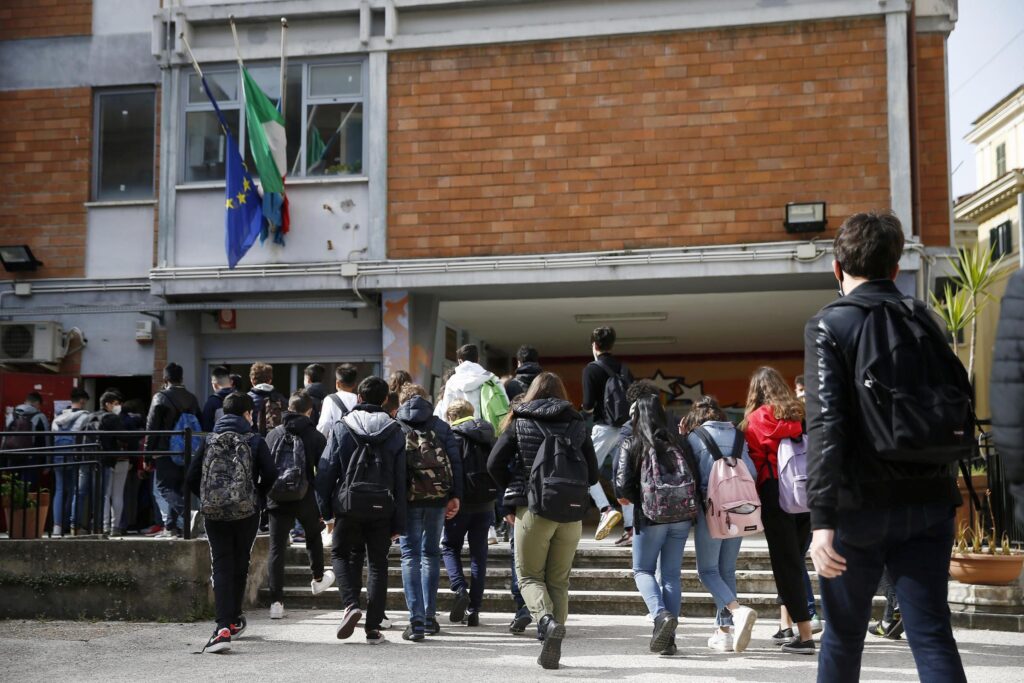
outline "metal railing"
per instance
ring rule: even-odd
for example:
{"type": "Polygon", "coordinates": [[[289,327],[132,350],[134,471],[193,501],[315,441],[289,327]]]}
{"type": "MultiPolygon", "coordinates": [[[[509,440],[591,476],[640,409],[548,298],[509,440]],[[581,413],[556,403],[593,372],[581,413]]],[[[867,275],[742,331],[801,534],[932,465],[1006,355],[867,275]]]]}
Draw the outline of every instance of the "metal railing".
{"type": "MultiPolygon", "coordinates": [[[[1004,533],[1008,536],[1010,542],[1018,548],[1024,546],[1024,525],[1015,516],[1015,503],[1002,459],[993,441],[991,431],[981,431],[978,438],[979,456],[976,460],[985,464],[989,495],[985,496],[985,491],[977,491],[981,502],[982,525],[986,530],[994,528],[1000,536],[1004,533]]],[[[978,421],[981,427],[990,427],[991,420],[978,421]]],[[[974,524],[974,512],[972,504],[971,524],[974,524]]]]}
{"type": "MultiPolygon", "coordinates": [[[[0,431],[0,478],[3,494],[0,509],[8,531],[7,538],[22,537],[40,537],[52,513],[54,525],[62,526],[65,504],[62,499],[61,510],[54,510],[54,493],[40,486],[44,472],[52,470],[56,476],[64,476],[68,468],[73,468],[69,491],[62,495],[72,498],[67,505],[88,514],[96,533],[102,532],[105,499],[103,470],[111,460],[126,458],[136,463],[140,458],[148,462],[159,458],[182,457],[184,473],[188,471],[192,461],[192,438],[200,434],[188,429],[182,431],[96,430],[64,432],[40,431],[0,431]],[[177,437],[183,437],[183,450],[144,450],[149,439],[177,437]],[[2,444],[12,437],[31,437],[34,442],[44,441],[47,445],[21,448],[5,448],[2,444]],[[112,439],[119,445],[115,450],[104,450],[104,443],[112,439]],[[74,439],[72,444],[54,445],[55,439],[74,439]],[[48,493],[50,502],[45,516],[41,509],[48,493]],[[87,497],[88,504],[83,506],[77,498],[81,493],[87,497]]],[[[183,539],[191,539],[192,494],[183,475],[181,484],[183,539]]]]}

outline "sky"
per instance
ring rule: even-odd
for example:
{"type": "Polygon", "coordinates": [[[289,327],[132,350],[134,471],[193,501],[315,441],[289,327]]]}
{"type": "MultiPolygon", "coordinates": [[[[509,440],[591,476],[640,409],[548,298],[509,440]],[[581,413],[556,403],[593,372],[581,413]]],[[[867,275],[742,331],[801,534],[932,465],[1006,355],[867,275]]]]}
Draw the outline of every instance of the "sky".
{"type": "Polygon", "coordinates": [[[959,18],[948,42],[948,63],[952,183],[954,198],[976,190],[973,147],[963,139],[970,130],[972,121],[1018,86],[1024,83],[1024,0],[959,0],[959,18]]]}

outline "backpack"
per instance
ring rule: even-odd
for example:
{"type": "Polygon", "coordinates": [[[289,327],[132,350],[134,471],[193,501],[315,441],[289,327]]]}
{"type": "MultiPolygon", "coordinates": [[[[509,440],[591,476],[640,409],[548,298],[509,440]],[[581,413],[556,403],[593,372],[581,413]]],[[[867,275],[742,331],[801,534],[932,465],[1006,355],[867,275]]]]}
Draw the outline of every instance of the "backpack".
{"type": "Polygon", "coordinates": [[[307,461],[303,442],[301,438],[288,432],[283,428],[279,428],[283,433],[281,438],[276,440],[271,453],[273,457],[278,475],[268,494],[268,498],[277,503],[283,503],[300,501],[305,497],[309,487],[309,482],[307,474],[307,461]]]}
{"type": "Polygon", "coordinates": [[[630,405],[626,397],[627,387],[631,382],[631,378],[626,368],[622,366],[618,374],[599,360],[594,362],[603,369],[608,376],[604,389],[603,401],[605,418],[608,424],[615,427],[620,427],[628,421],[630,405]]]}
{"type": "Polygon", "coordinates": [[[572,437],[568,432],[562,433],[551,432],[538,421],[533,422],[544,436],[531,467],[527,489],[528,504],[530,511],[549,520],[560,523],[581,521],[586,513],[589,496],[589,470],[582,452],[582,439],[572,437]]]}
{"type": "Polygon", "coordinates": [[[672,523],[692,520],[697,517],[697,486],[694,479],[692,466],[693,458],[691,453],[687,458],[688,444],[683,443],[682,448],[669,447],[668,454],[675,464],[674,471],[664,468],[658,458],[656,451],[651,450],[641,464],[640,473],[641,507],[645,517],[655,523],[672,523]]]}
{"type": "Polygon", "coordinates": [[[510,410],[510,405],[506,393],[495,378],[491,377],[481,386],[480,403],[480,417],[490,423],[495,429],[496,433],[500,430],[500,426],[510,410]]]}
{"type": "MultiPolygon", "coordinates": [[[[173,431],[183,431],[190,428],[193,435],[191,439],[191,452],[195,455],[202,443],[202,437],[198,435],[204,432],[197,417],[190,412],[183,412],[174,401],[169,392],[162,391],[170,406],[179,414],[172,428],[173,431]]],[[[173,463],[178,466],[185,466],[184,454],[185,448],[185,440],[183,435],[172,435],[169,441],[169,450],[176,452],[170,456],[173,463]]]]}
{"type": "Polygon", "coordinates": [[[253,391],[249,393],[254,402],[254,426],[259,434],[264,437],[273,429],[283,424],[283,413],[286,408],[283,398],[276,392],[263,394],[253,391]]]}
{"type": "Polygon", "coordinates": [[[882,460],[940,466],[972,458],[974,451],[972,392],[965,368],[949,347],[944,336],[927,312],[911,299],[870,304],[844,299],[836,304],[857,306],[867,313],[861,328],[854,364],[854,385],[862,436],[882,460]]]}
{"type": "Polygon", "coordinates": [[[806,487],[807,473],[807,439],[806,435],[798,439],[783,439],[779,444],[777,453],[779,492],[779,502],[782,510],[791,514],[797,514],[809,512],[806,487]]]}
{"type": "Polygon", "coordinates": [[[704,428],[700,427],[694,432],[708,448],[713,460],[705,497],[705,519],[711,538],[726,539],[752,535],[763,531],[760,500],[754,480],[742,459],[744,435],[737,429],[734,446],[729,457],[723,455],[717,443],[704,428]]]}
{"type": "Polygon", "coordinates": [[[473,505],[486,503],[497,499],[497,485],[487,470],[487,461],[491,449],[485,444],[470,438],[459,436],[463,446],[461,453],[464,477],[463,494],[463,503],[473,505]]]}
{"type": "Polygon", "coordinates": [[[403,424],[401,428],[405,431],[408,478],[408,502],[419,502],[446,500],[453,489],[453,471],[447,452],[434,431],[421,432],[403,424]]]}
{"type": "MultiPolygon", "coordinates": [[[[33,435],[16,435],[14,436],[4,436],[2,444],[4,449],[11,450],[32,448],[35,443],[33,435]]],[[[18,431],[30,432],[35,431],[31,417],[19,414],[15,414],[14,418],[11,423],[7,426],[7,431],[13,432],[18,431]]]]}
{"type": "Polygon", "coordinates": [[[206,440],[206,450],[202,465],[200,488],[201,511],[209,520],[222,521],[233,521],[247,518],[259,512],[256,488],[253,479],[254,460],[251,445],[251,434],[242,435],[232,431],[209,435],[206,440]]]}
{"type": "Polygon", "coordinates": [[[365,437],[350,429],[349,431],[357,446],[339,483],[336,495],[336,509],[340,514],[353,519],[370,521],[391,519],[395,510],[395,502],[392,490],[392,479],[390,471],[385,465],[375,445],[365,440],[365,437]]]}
{"type": "MultiPolygon", "coordinates": [[[[82,411],[72,421],[59,425],[58,430],[53,439],[54,445],[64,447],[72,446],[79,443],[79,439],[72,435],[73,432],[80,430],[75,428],[80,425],[83,415],[87,415],[86,411],[82,411]]],[[[71,453],[71,449],[60,448],[61,452],[57,453],[58,456],[71,453]]]]}

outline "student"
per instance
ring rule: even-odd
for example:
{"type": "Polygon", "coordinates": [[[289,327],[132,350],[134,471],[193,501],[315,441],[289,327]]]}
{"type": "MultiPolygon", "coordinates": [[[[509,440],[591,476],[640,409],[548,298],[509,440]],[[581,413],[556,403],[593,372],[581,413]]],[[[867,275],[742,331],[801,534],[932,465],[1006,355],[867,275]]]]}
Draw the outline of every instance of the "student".
{"type": "Polygon", "coordinates": [[[782,439],[799,439],[803,433],[804,404],[798,400],[782,376],[774,368],[763,367],[756,370],[751,379],[743,425],[750,457],[758,473],[757,484],[762,506],[762,520],[777,588],[789,615],[795,623],[799,632],[787,641],[783,628],[774,636],[786,653],[814,655],[815,648],[803,581],[806,565],[804,549],[810,529],[809,513],[791,514],[781,509],[779,501],[778,449],[782,439]]]}
{"type": "Polygon", "coordinates": [[[389,393],[400,394],[402,388],[407,384],[413,383],[413,379],[410,373],[404,370],[395,370],[389,377],[388,381],[389,393]]]}
{"type": "Polygon", "coordinates": [[[475,415],[490,422],[497,431],[504,414],[499,418],[490,414],[482,406],[484,385],[489,383],[492,390],[500,394],[499,400],[504,399],[503,403],[507,412],[508,400],[505,391],[497,377],[479,364],[479,350],[476,345],[468,344],[458,348],[456,353],[458,364],[450,378],[445,382],[443,394],[433,413],[442,420],[446,414],[448,405],[455,399],[467,400],[473,407],[475,415]]]}
{"type": "Polygon", "coordinates": [[[289,546],[289,533],[297,521],[302,526],[312,576],[311,589],[314,596],[322,593],[335,582],[334,570],[324,568],[324,552],[320,533],[321,519],[314,491],[315,466],[326,446],[326,439],[316,429],[311,420],[312,400],[303,390],[290,396],[288,409],[282,416],[283,424],[271,430],[266,440],[278,474],[277,487],[281,489],[285,480],[296,483],[277,494],[273,488],[268,495],[267,504],[269,516],[270,545],[268,571],[269,586],[271,595],[270,619],[284,618],[284,572],[286,556],[289,546]],[[297,463],[300,448],[304,471],[301,477],[287,471],[297,463]]]}
{"type": "MultiPolygon", "coordinates": [[[[323,402],[317,428],[325,437],[329,437],[334,425],[356,406],[359,401],[355,392],[357,383],[358,373],[356,366],[347,363],[338,366],[335,371],[336,377],[336,393],[328,395],[323,402]]],[[[382,404],[384,399],[380,399],[382,404]]],[[[380,408],[380,403],[376,404],[380,408]]]]}
{"type": "MultiPolygon", "coordinates": [[[[142,488],[142,483],[147,481],[142,457],[133,457],[132,468],[126,479],[124,495],[124,505],[120,522],[117,526],[127,533],[129,530],[144,531],[150,526],[150,508],[146,507],[140,499],[140,492],[147,500],[151,495],[151,488],[142,488]]],[[[142,431],[145,425],[145,406],[142,400],[134,398],[124,402],[120,416],[123,430],[142,431]]],[[[142,451],[142,435],[123,437],[124,448],[137,454],[142,451]]]]}
{"type": "MultiPolygon", "coordinates": [[[[103,472],[103,508],[102,525],[103,533],[112,538],[124,536],[124,528],[120,525],[124,506],[125,483],[132,468],[132,459],[125,457],[108,456],[103,458],[105,465],[103,472]]],[[[100,431],[122,431],[124,427],[121,417],[123,398],[119,392],[107,390],[100,398],[101,410],[89,419],[95,422],[95,428],[100,431]]],[[[102,451],[119,451],[124,449],[125,438],[100,435],[98,440],[102,451]]],[[[92,425],[87,424],[87,429],[92,425]]]]}
{"type": "MultiPolygon", "coordinates": [[[[583,389],[582,412],[586,415],[592,415],[594,423],[591,433],[599,470],[610,455],[615,452],[620,443],[620,428],[628,419],[625,392],[633,380],[628,370],[612,353],[616,338],[615,330],[610,327],[598,327],[591,334],[591,349],[594,360],[584,368],[582,381],[583,389]],[[605,406],[610,393],[616,400],[616,406],[605,406]],[[612,390],[608,391],[609,379],[613,379],[612,390]]],[[[625,505],[621,513],[612,506],[601,484],[595,483],[590,492],[595,504],[599,509],[601,514],[594,540],[604,540],[621,520],[624,524],[624,533],[614,544],[624,547],[631,546],[633,534],[633,505],[625,505]]]]}
{"type": "MultiPolygon", "coordinates": [[[[506,490],[499,485],[496,508],[496,516],[500,516],[509,530],[510,536],[510,594],[516,606],[516,611],[508,627],[509,632],[515,634],[524,633],[526,628],[533,620],[519,587],[518,577],[515,564],[515,537],[514,533],[516,502],[521,492],[513,492],[512,500],[506,501],[506,490]]],[[[522,404],[527,394],[520,394],[511,400],[511,411],[522,404]]],[[[516,463],[510,463],[510,472],[516,473],[516,463]]]]}
{"type": "Polygon", "coordinates": [[[314,426],[318,423],[320,414],[322,411],[322,405],[327,396],[327,389],[323,386],[323,381],[326,375],[326,369],[322,364],[315,363],[307,366],[304,370],[303,376],[304,380],[304,390],[312,401],[312,414],[310,416],[314,426]]]}
{"type": "Polygon", "coordinates": [[[632,548],[634,577],[638,589],[654,619],[654,626],[649,651],[667,655],[676,654],[675,634],[681,607],[681,569],[685,544],[699,505],[699,491],[696,484],[697,467],[688,446],[668,424],[666,415],[656,395],[644,395],[631,405],[632,436],[621,444],[614,481],[616,495],[623,504],[641,504],[634,517],[635,531],[632,548]],[[645,499],[647,488],[654,484],[650,479],[656,467],[667,496],[661,500],[645,499]],[[656,512],[659,516],[659,522],[651,518],[656,512]]]}
{"type": "Polygon", "coordinates": [[[458,443],[449,426],[435,415],[424,388],[416,384],[407,384],[402,387],[397,417],[406,439],[408,498],[406,533],[400,537],[403,585],[411,621],[402,638],[416,642],[422,641],[425,634],[435,635],[441,631],[436,618],[436,602],[441,561],[440,543],[445,521],[453,519],[459,512],[463,486],[463,471],[458,443]]]}
{"type": "Polygon", "coordinates": [[[211,375],[211,387],[213,392],[207,399],[202,408],[201,424],[205,432],[212,432],[216,422],[223,413],[223,401],[225,397],[234,391],[231,381],[229,369],[222,364],[213,368],[211,375]]]}
{"type": "MultiPolygon", "coordinates": [[[[713,538],[708,528],[704,506],[700,506],[695,527],[696,562],[700,580],[716,602],[716,629],[708,641],[708,647],[713,650],[727,652],[743,652],[748,645],[758,614],[753,609],[740,605],[737,599],[736,568],[742,537],[723,539],[713,538]]],[[[680,433],[686,435],[687,441],[694,453],[700,472],[700,490],[705,497],[716,457],[705,439],[710,439],[721,455],[735,457],[736,444],[740,443],[739,458],[749,470],[752,477],[756,477],[756,470],[749,456],[747,444],[712,396],[701,396],[680,423],[680,433]]]]}
{"type": "Polygon", "coordinates": [[[795,378],[794,384],[794,390],[796,398],[800,399],[801,401],[805,401],[806,388],[805,387],[804,375],[800,375],[795,378]]]}
{"type": "Polygon", "coordinates": [[[282,415],[288,405],[284,396],[273,387],[273,365],[261,362],[255,362],[250,369],[250,382],[253,388],[248,392],[254,403],[254,430],[264,437],[273,429],[282,423],[282,415]]]}
{"type": "MultiPolygon", "coordinates": [[[[78,531],[79,520],[84,520],[82,515],[85,509],[85,494],[88,489],[89,480],[88,471],[83,467],[54,467],[55,489],[53,503],[53,523],[52,536],[57,537],[63,536],[65,532],[75,535],[78,531]],[[83,481],[83,486],[79,488],[79,476],[83,481]]],[[[52,430],[55,434],[53,441],[54,445],[62,448],[52,457],[51,462],[56,463],[73,462],[76,456],[72,449],[64,448],[81,442],[72,433],[82,431],[90,415],[86,407],[90,397],[87,391],[78,387],[73,387],[70,394],[71,406],[53,420],[52,430]]]]}
{"type": "MultiPolygon", "coordinates": [[[[537,663],[545,669],[558,669],[568,612],[569,574],[582,531],[582,521],[558,522],[540,513],[547,510],[545,503],[554,499],[579,508],[580,521],[585,510],[584,487],[597,483],[598,473],[593,446],[581,415],[573,409],[561,379],[553,373],[543,372],[535,378],[523,401],[506,419],[505,427],[488,459],[488,471],[499,487],[506,489],[505,504],[515,506],[515,563],[521,592],[538,626],[538,637],[544,641],[537,663]],[[582,481],[575,465],[570,466],[574,477],[569,483],[582,494],[578,501],[570,496],[552,495],[544,496],[543,476],[532,477],[534,462],[546,441],[550,442],[545,457],[563,452],[566,457],[580,458],[586,466],[582,481]],[[539,485],[541,489],[540,499],[528,493],[539,485]],[[557,440],[551,436],[561,436],[566,438],[557,440]]],[[[552,462],[557,467],[571,469],[566,463],[552,462]]],[[[560,517],[568,517],[564,508],[560,517]]]]}
{"type": "MultiPolygon", "coordinates": [[[[163,372],[164,388],[154,395],[146,422],[146,431],[174,431],[182,413],[188,413],[198,418],[201,414],[199,403],[195,396],[184,387],[183,380],[184,371],[181,366],[172,362],[167,365],[163,372]]],[[[184,467],[175,463],[170,455],[154,456],[155,472],[155,491],[158,497],[158,503],[162,500],[164,506],[161,511],[165,528],[157,538],[172,538],[182,535],[184,523],[184,502],[182,494],[182,486],[185,474],[184,467]]],[[[170,436],[148,436],[145,449],[150,452],[170,451],[170,436]]]]}
{"type": "Polygon", "coordinates": [[[322,517],[335,519],[331,555],[344,614],[336,634],[339,640],[350,637],[363,614],[359,607],[364,559],[368,562],[366,638],[369,645],[386,642],[380,630],[387,597],[388,571],[388,552],[391,542],[405,532],[407,500],[406,480],[405,439],[399,424],[379,408],[389,390],[383,379],[372,376],[363,380],[358,387],[358,402],[344,418],[333,425],[317,470],[316,491],[322,517]],[[375,495],[368,506],[357,493],[372,488],[375,495]]]}
{"type": "Polygon", "coordinates": [[[495,442],[494,428],[484,420],[474,418],[472,405],[461,399],[457,399],[449,405],[446,416],[458,444],[463,473],[463,493],[458,514],[444,523],[443,556],[450,587],[456,596],[449,618],[452,623],[461,623],[464,618],[468,626],[479,626],[479,615],[485,588],[488,554],[488,534],[494,522],[494,507],[497,491],[493,480],[486,470],[487,459],[495,442]],[[461,552],[468,536],[472,581],[468,589],[462,565],[461,552]]]}
{"type": "MultiPolygon", "coordinates": [[[[45,448],[48,444],[47,435],[51,427],[42,409],[43,398],[37,391],[28,393],[24,403],[16,407],[6,424],[6,431],[15,432],[36,432],[37,436],[28,435],[4,436],[0,437],[0,449],[16,450],[34,448],[45,448]]],[[[22,454],[0,457],[0,466],[24,466],[44,464],[47,456],[20,453],[22,454]]],[[[39,480],[41,472],[38,468],[16,471],[15,477],[33,488],[39,480]]]]}
{"type": "Polygon", "coordinates": [[[202,651],[214,653],[230,651],[232,638],[237,639],[246,629],[246,620],[242,614],[251,550],[255,540],[259,519],[257,491],[268,492],[278,475],[264,438],[254,432],[252,425],[254,405],[250,396],[240,393],[233,393],[225,397],[223,405],[224,415],[216,422],[213,433],[206,436],[191,463],[187,475],[188,488],[199,498],[211,552],[216,619],[216,629],[202,651]],[[251,472],[251,479],[243,474],[251,472]]]}
{"type": "Polygon", "coordinates": [[[516,354],[517,365],[514,377],[510,378],[504,385],[510,401],[516,396],[526,393],[534,378],[542,372],[539,362],[539,355],[537,349],[531,346],[523,345],[518,350],[516,354]]]}
{"type": "Polygon", "coordinates": [[[925,303],[902,294],[895,283],[904,246],[904,230],[897,216],[887,213],[859,213],[845,220],[835,237],[833,270],[843,296],[810,319],[805,329],[805,374],[813,379],[807,387],[808,455],[807,490],[813,534],[811,556],[821,581],[822,604],[828,618],[819,659],[818,681],[841,682],[859,680],[865,626],[870,616],[872,600],[884,568],[892,575],[906,633],[921,681],[966,681],[951,625],[947,594],[948,569],[954,537],[954,507],[961,502],[956,485],[956,460],[973,455],[974,422],[970,407],[972,391],[967,374],[925,303]],[[862,360],[871,356],[870,375],[862,360]],[[891,410],[896,400],[904,410],[891,410]]]}

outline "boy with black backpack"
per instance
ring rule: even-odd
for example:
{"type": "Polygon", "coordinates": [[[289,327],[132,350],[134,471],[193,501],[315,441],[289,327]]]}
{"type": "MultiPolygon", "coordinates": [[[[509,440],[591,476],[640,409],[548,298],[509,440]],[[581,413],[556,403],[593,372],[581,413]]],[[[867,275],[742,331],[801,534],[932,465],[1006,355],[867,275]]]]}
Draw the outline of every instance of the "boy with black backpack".
{"type": "Polygon", "coordinates": [[[401,546],[403,585],[411,622],[402,637],[414,642],[422,641],[426,634],[435,635],[441,631],[436,618],[436,602],[440,569],[440,542],[445,520],[453,518],[459,512],[463,486],[463,469],[458,444],[449,426],[435,415],[426,390],[418,384],[405,384],[399,394],[400,404],[397,416],[405,437],[406,447],[408,510],[406,532],[399,540],[401,546]]]}
{"type": "Polygon", "coordinates": [[[248,392],[254,403],[253,425],[256,432],[265,437],[273,429],[282,424],[282,417],[287,405],[285,397],[279,392],[275,390],[273,383],[273,365],[261,362],[255,362],[250,369],[250,381],[253,388],[248,392]]]}
{"type": "Polygon", "coordinates": [[[487,471],[487,460],[495,442],[495,430],[487,421],[473,418],[473,407],[468,401],[457,399],[449,404],[446,416],[459,446],[463,472],[463,493],[458,514],[444,523],[443,557],[451,589],[456,595],[449,618],[452,623],[460,623],[465,619],[468,626],[477,626],[485,587],[488,552],[488,533],[494,522],[494,504],[498,493],[496,484],[487,471]],[[472,583],[468,589],[462,566],[461,554],[467,535],[470,549],[472,583]]]}
{"type": "Polygon", "coordinates": [[[242,611],[251,551],[256,536],[259,519],[258,492],[268,492],[278,477],[274,462],[264,439],[253,431],[251,421],[254,407],[251,398],[245,394],[235,393],[224,398],[224,415],[216,422],[213,433],[206,436],[191,463],[187,475],[188,488],[199,498],[211,552],[216,619],[216,629],[202,651],[216,653],[230,651],[232,639],[237,639],[245,631],[246,623],[242,611]]]}
{"type": "Polygon", "coordinates": [[[872,599],[884,568],[893,577],[904,626],[922,681],[966,681],[951,627],[947,593],[948,568],[954,537],[954,507],[962,502],[956,484],[957,463],[973,455],[974,420],[968,376],[924,303],[903,294],[895,283],[904,246],[904,233],[898,217],[890,213],[861,213],[846,219],[835,237],[833,269],[843,296],[814,315],[805,328],[806,403],[809,441],[806,491],[813,533],[811,556],[821,581],[822,600],[828,619],[819,656],[818,681],[857,681],[872,599]]]}
{"type": "Polygon", "coordinates": [[[368,562],[366,638],[369,645],[386,642],[380,630],[387,596],[388,570],[388,553],[391,542],[405,532],[407,508],[405,438],[399,424],[380,408],[388,394],[388,385],[382,378],[372,376],[363,380],[357,389],[359,401],[347,415],[333,426],[317,470],[316,491],[322,517],[335,519],[332,541],[332,560],[344,613],[336,633],[338,639],[346,639],[351,636],[362,615],[359,605],[364,559],[368,562]]]}
{"type": "Polygon", "coordinates": [[[334,584],[335,576],[333,570],[324,568],[323,544],[320,533],[321,519],[314,492],[315,466],[326,447],[326,439],[316,429],[312,421],[312,400],[303,390],[290,396],[288,410],[282,414],[283,424],[270,431],[266,440],[277,471],[277,478],[267,496],[269,519],[270,543],[268,574],[271,597],[270,619],[284,618],[284,577],[285,555],[289,547],[289,533],[296,521],[302,526],[312,576],[311,587],[313,595],[318,595],[334,584]]]}

